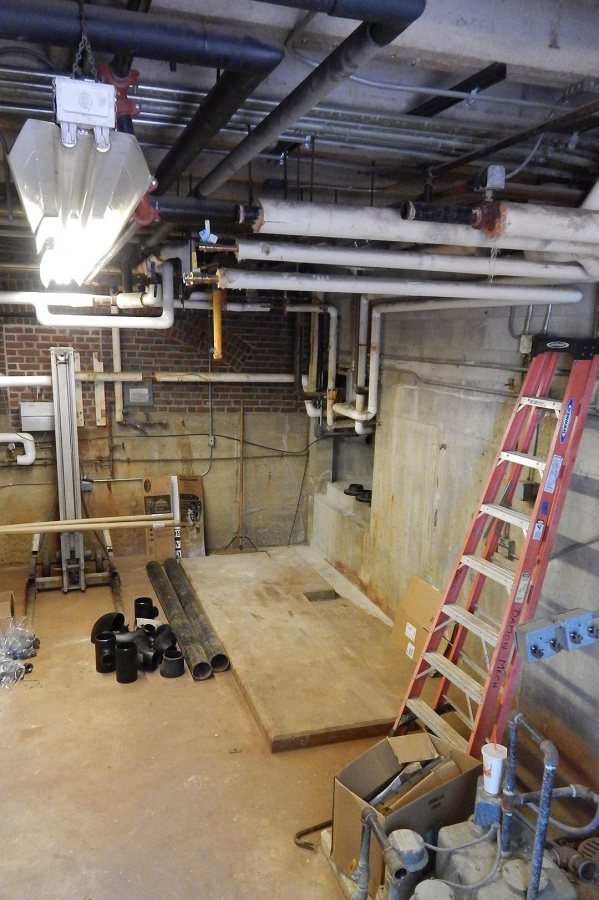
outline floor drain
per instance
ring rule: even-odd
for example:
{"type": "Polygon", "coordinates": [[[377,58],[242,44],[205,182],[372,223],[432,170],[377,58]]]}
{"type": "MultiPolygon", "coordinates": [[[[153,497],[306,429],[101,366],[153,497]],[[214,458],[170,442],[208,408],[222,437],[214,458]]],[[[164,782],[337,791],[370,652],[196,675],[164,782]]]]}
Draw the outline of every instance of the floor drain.
{"type": "Polygon", "coordinates": [[[329,600],[337,599],[339,596],[335,590],[331,588],[332,589],[324,589],[308,591],[303,592],[304,596],[311,602],[329,600]]]}

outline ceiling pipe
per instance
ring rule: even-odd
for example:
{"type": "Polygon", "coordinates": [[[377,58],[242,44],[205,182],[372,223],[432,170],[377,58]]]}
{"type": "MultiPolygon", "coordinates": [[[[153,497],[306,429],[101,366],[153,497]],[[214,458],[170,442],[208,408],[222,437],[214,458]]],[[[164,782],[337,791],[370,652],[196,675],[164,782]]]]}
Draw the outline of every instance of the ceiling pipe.
{"type": "Polygon", "coordinates": [[[424,11],[425,3],[423,2],[411,4],[413,17],[404,19],[393,25],[362,24],[351,34],[315,69],[243,140],[209,173],[202,179],[192,192],[194,196],[209,196],[271,143],[276,142],[287,127],[293,124],[328,96],[330,92],[374,56],[383,47],[395,40],[424,11]]]}
{"type": "Polygon", "coordinates": [[[583,267],[575,263],[556,264],[515,259],[507,259],[476,256],[458,256],[443,254],[348,247],[337,247],[330,245],[306,244],[238,239],[232,248],[238,261],[252,260],[259,261],[305,263],[320,265],[392,269],[477,275],[488,277],[503,276],[528,277],[570,282],[585,282],[593,280],[583,267]]]}
{"type": "MultiPolygon", "coordinates": [[[[473,97],[486,89],[504,81],[507,76],[507,68],[504,63],[494,62],[483,69],[452,86],[449,90],[469,94],[473,97]]],[[[462,97],[437,96],[430,99],[406,111],[405,115],[420,117],[432,117],[464,101],[462,97]]]]}
{"type": "Polygon", "coordinates": [[[551,302],[548,298],[535,300],[514,298],[506,303],[497,298],[491,303],[484,295],[468,299],[404,301],[380,304],[372,307],[367,409],[360,410],[348,403],[336,403],[333,407],[334,413],[355,420],[357,433],[362,433],[362,423],[372,421],[376,417],[378,406],[382,315],[392,313],[397,313],[465,309],[486,309],[492,306],[509,306],[536,305],[551,302]]]}
{"type": "Polygon", "coordinates": [[[421,281],[396,278],[375,278],[338,275],[285,273],[218,268],[215,276],[218,287],[234,290],[244,289],[321,292],[328,293],[361,294],[431,297],[454,297],[459,299],[486,298],[491,306],[494,301],[510,301],[528,297],[527,302],[552,303],[577,303],[584,295],[579,287],[545,287],[446,281],[421,281]]]}
{"type": "MultiPolygon", "coordinates": [[[[211,32],[202,25],[185,18],[179,19],[167,14],[147,13],[142,16],[133,11],[118,9],[97,4],[87,4],[85,9],[86,29],[87,35],[95,51],[132,54],[133,56],[172,63],[184,63],[251,73],[255,73],[257,68],[264,71],[273,69],[282,58],[280,50],[250,38],[236,38],[211,32]]],[[[0,32],[4,39],[10,38],[72,49],[78,45],[82,33],[78,4],[67,0],[3,0],[0,4],[0,32]]]]}
{"type": "Polygon", "coordinates": [[[491,238],[484,233],[466,225],[404,220],[399,210],[386,207],[363,207],[308,203],[262,199],[258,205],[241,205],[238,209],[238,221],[243,224],[251,223],[255,232],[269,234],[369,240],[423,244],[435,244],[465,247],[484,247],[490,249],[512,249],[569,253],[574,259],[598,255],[599,249],[571,240],[548,241],[542,237],[530,238],[507,235],[491,238]]]}
{"type": "MultiPolygon", "coordinates": [[[[130,52],[115,54],[110,63],[110,67],[113,73],[118,77],[124,77],[129,73],[134,59],[134,54],[130,52]]],[[[148,13],[151,6],[152,0],[127,0],[126,9],[131,12],[140,13],[148,13]]]]}
{"type": "Polygon", "coordinates": [[[400,208],[400,215],[404,220],[469,226],[485,233],[491,238],[500,236],[564,241],[569,240],[583,244],[596,244],[599,240],[599,213],[590,209],[564,208],[534,204],[490,201],[468,205],[444,205],[405,201],[400,208]]]}
{"type": "Polygon", "coordinates": [[[422,0],[262,0],[262,2],[318,13],[325,13],[330,16],[335,17],[361,20],[365,22],[375,23],[383,25],[395,25],[399,23],[405,23],[404,28],[421,15],[424,10],[425,4],[422,0]]]}

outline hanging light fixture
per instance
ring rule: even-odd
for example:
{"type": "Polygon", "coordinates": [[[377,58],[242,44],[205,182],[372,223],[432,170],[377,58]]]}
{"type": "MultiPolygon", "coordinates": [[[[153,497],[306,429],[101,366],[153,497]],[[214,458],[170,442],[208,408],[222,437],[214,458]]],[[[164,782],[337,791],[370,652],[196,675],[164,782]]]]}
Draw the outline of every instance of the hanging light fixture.
{"type": "Polygon", "coordinates": [[[73,281],[80,286],[99,261],[111,248],[123,227],[151,185],[152,179],[141,150],[134,135],[115,131],[116,119],[116,94],[113,86],[73,76],[81,73],[81,58],[87,51],[95,80],[96,72],[82,17],[82,38],[78,50],[72,77],[59,76],[54,79],[55,104],[57,124],[27,119],[8,158],[23,208],[35,237],[37,252],[40,256],[40,278],[45,287],[51,284],[65,285],[73,281]]]}

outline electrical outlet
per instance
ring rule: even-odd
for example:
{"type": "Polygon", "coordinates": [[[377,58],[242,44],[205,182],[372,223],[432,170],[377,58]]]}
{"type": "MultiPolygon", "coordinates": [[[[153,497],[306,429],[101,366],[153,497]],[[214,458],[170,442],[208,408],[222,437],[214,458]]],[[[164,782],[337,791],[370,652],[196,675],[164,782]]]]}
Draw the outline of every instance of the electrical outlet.
{"type": "Polygon", "coordinates": [[[208,446],[210,447],[214,447],[216,443],[216,438],[214,434],[210,434],[208,437],[208,446]]]}

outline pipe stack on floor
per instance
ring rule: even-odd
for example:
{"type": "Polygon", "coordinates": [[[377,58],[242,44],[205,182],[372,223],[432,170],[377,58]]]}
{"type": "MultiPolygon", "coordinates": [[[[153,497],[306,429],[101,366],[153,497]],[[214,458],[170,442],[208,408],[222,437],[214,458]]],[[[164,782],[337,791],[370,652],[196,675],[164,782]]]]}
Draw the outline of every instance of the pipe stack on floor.
{"type": "Polygon", "coordinates": [[[163,566],[154,561],[147,563],[146,570],[167,618],[174,631],[192,676],[196,680],[204,680],[216,672],[226,671],[230,667],[230,662],[192,586],[184,572],[175,559],[168,559],[163,566]]]}

